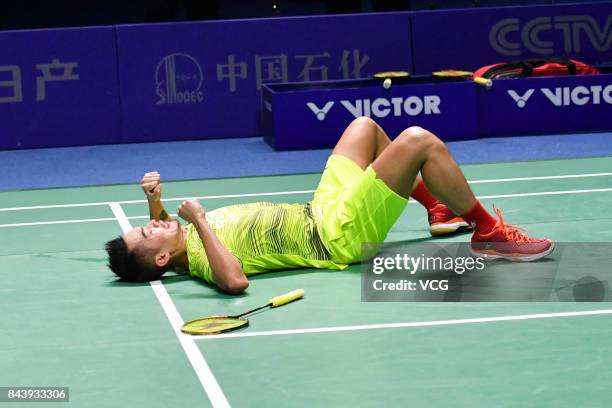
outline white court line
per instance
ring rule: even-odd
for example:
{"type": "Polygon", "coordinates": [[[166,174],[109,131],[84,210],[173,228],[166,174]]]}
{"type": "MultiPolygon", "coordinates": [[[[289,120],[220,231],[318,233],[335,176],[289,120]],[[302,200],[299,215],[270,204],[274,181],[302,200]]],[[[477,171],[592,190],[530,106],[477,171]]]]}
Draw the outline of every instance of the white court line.
{"type": "MultiPolygon", "coordinates": [[[[299,190],[297,191],[272,192],[218,195],[201,196],[191,197],[164,198],[162,202],[177,201],[182,201],[190,199],[212,199],[235,198],[247,197],[266,196],[291,195],[313,193],[315,190],[299,190]]],[[[0,208],[0,212],[14,211],[40,209],[61,208],[105,206],[111,204],[108,202],[92,202],[90,203],[66,204],[34,206],[6,208],[0,208]]],[[[128,204],[147,203],[146,199],[139,200],[117,201],[120,204],[128,204]]]]}
{"type": "MultiPolygon", "coordinates": [[[[612,173],[590,173],[586,174],[561,175],[551,176],[540,176],[516,178],[489,179],[481,180],[473,180],[467,181],[471,184],[492,183],[539,180],[560,179],[582,178],[597,177],[612,176],[612,173]]],[[[181,201],[189,199],[212,199],[235,198],[248,197],[286,195],[307,194],[313,193],[315,190],[299,190],[297,191],[271,192],[238,194],[202,196],[194,197],[183,197],[163,199],[164,202],[175,201],[181,201]]],[[[0,208],[0,212],[27,210],[39,209],[62,208],[84,207],[97,206],[104,206],[109,204],[109,202],[92,202],[90,203],[64,204],[52,205],[30,206],[20,207],[0,208]]],[[[129,204],[144,203],[148,202],[144,199],[140,200],[116,201],[120,204],[129,204]]]]}
{"type": "MultiPolygon", "coordinates": [[[[161,281],[151,281],[150,284],[172,327],[191,364],[213,407],[223,408],[230,407],[229,403],[193,338],[181,332],[180,329],[184,322],[161,281]]],[[[124,233],[132,229],[132,227],[126,215],[121,206],[118,202],[108,203],[111,208],[124,233]]]]}
{"type": "Polygon", "coordinates": [[[553,176],[540,176],[517,178],[506,178],[482,180],[475,180],[467,181],[471,184],[493,183],[506,182],[524,181],[539,180],[564,179],[594,177],[612,176],[612,173],[592,173],[588,174],[561,175],[553,176]]]}
{"type": "MultiPolygon", "coordinates": [[[[544,196],[551,195],[582,194],[589,193],[612,192],[612,188],[606,188],[602,189],[570,190],[543,192],[523,193],[507,194],[495,195],[477,196],[478,199],[511,198],[516,197],[544,196]]],[[[91,222],[114,221],[114,218],[95,218],[97,219],[74,220],[52,221],[9,224],[0,224],[0,228],[15,227],[30,226],[54,224],[65,224],[85,222],[91,222]]],[[[149,219],[149,216],[133,216],[131,217],[127,217],[127,219],[149,219]]],[[[120,204],[120,202],[113,203],[105,203],[106,205],[115,204],[120,204]]],[[[415,202],[409,200],[409,204],[415,202]]]]}
{"type": "MultiPolygon", "coordinates": [[[[7,224],[0,224],[0,228],[13,227],[33,226],[42,225],[65,224],[79,223],[94,222],[113,221],[117,220],[114,218],[95,218],[91,219],[86,219],[66,220],[54,221],[32,222],[23,223],[7,224]]],[[[145,218],[149,218],[148,216],[145,218]]]]}
{"type": "Polygon", "coordinates": [[[515,321],[554,318],[586,316],[601,315],[608,315],[612,314],[612,309],[599,310],[535,314],[491,317],[448,320],[417,322],[397,323],[343,326],[304,329],[282,330],[255,332],[232,333],[210,336],[212,335],[193,336],[197,340],[214,340],[228,338],[270,336],[322,333],[387,329],[401,328],[422,327],[442,326],[466,324],[485,323],[508,321],[515,321]]]}
{"type": "Polygon", "coordinates": [[[483,199],[506,198],[519,197],[540,196],[553,195],[576,194],[592,193],[601,192],[608,192],[612,191],[612,188],[604,188],[602,189],[596,189],[574,190],[557,191],[545,192],[521,193],[507,194],[491,195],[477,196],[478,199],[483,199]]]}

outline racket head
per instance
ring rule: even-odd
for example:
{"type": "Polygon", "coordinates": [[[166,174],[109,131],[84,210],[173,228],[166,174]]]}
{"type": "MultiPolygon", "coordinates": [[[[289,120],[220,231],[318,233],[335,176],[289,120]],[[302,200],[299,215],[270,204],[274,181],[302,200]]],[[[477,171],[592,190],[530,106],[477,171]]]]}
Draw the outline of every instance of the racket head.
{"type": "Polygon", "coordinates": [[[225,333],[249,326],[249,321],[244,318],[239,318],[227,316],[211,316],[197,319],[184,323],[181,329],[181,332],[194,335],[212,335],[225,333]]]}
{"type": "Polygon", "coordinates": [[[443,70],[439,71],[436,71],[431,74],[438,77],[470,77],[474,74],[473,73],[469,71],[457,70],[443,70]]]}
{"type": "Polygon", "coordinates": [[[383,80],[389,78],[393,79],[402,78],[406,78],[410,77],[410,73],[406,71],[388,71],[384,72],[379,72],[372,75],[373,78],[377,79],[381,79],[383,80]]]}

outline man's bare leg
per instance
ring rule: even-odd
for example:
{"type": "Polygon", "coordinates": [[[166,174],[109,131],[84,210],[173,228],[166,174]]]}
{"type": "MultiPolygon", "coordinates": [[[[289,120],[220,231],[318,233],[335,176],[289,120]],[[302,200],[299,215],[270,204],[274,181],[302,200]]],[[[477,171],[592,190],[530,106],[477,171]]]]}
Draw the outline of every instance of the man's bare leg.
{"type": "Polygon", "coordinates": [[[365,170],[391,143],[391,141],[385,132],[378,124],[368,117],[361,117],[352,121],[343,133],[332,152],[332,154],[337,154],[342,155],[348,158],[365,170]]]}
{"type": "Polygon", "coordinates": [[[435,197],[444,203],[454,212],[475,226],[475,232],[472,241],[472,250],[479,254],[488,254],[492,257],[526,261],[538,259],[550,253],[555,248],[551,241],[533,239],[519,232],[516,227],[506,225],[501,218],[497,220],[490,215],[476,199],[460,169],[448,151],[444,143],[430,132],[418,127],[410,127],[403,132],[373,161],[372,166],[377,175],[386,185],[397,193],[408,198],[417,175],[420,171],[425,184],[435,197]],[[490,242],[497,243],[491,249],[490,242]]]}
{"type": "MultiPolygon", "coordinates": [[[[391,140],[383,129],[373,120],[368,117],[359,117],[351,122],[351,123],[343,133],[332,152],[332,154],[340,154],[350,159],[359,165],[364,170],[391,144],[391,140]]],[[[411,190],[412,191],[417,187],[422,180],[421,176],[417,175],[413,183],[411,190]]]]}
{"type": "MultiPolygon", "coordinates": [[[[365,170],[392,142],[383,129],[374,121],[367,117],[361,117],[356,119],[347,127],[337,144],[332,153],[342,155],[350,159],[365,170]]],[[[428,220],[430,225],[430,233],[434,236],[441,236],[472,229],[462,218],[454,214],[429,191],[423,182],[421,177],[417,174],[411,187],[411,197],[418,201],[427,211],[428,220]]]]}
{"type": "Polygon", "coordinates": [[[419,127],[411,127],[402,132],[374,161],[372,165],[378,177],[384,181],[392,190],[405,197],[409,197],[418,174],[420,170],[425,184],[435,197],[441,201],[457,214],[464,214],[474,206],[476,199],[460,169],[448,151],[444,143],[431,133],[419,127]]]}

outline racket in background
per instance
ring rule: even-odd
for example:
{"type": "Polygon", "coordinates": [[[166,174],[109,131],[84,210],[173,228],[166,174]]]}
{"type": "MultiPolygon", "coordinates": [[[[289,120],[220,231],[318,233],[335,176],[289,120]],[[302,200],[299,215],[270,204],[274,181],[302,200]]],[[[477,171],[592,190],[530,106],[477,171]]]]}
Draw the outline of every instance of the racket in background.
{"type": "Polygon", "coordinates": [[[372,75],[372,78],[382,81],[383,86],[386,90],[390,87],[393,81],[398,82],[403,82],[407,81],[410,77],[410,73],[406,71],[386,71],[384,72],[379,72],[372,75]]]}
{"type": "Polygon", "coordinates": [[[473,77],[473,72],[460,70],[443,70],[439,71],[436,71],[432,73],[433,76],[447,78],[462,78],[469,79],[473,80],[476,84],[482,85],[488,88],[492,87],[492,80],[487,78],[477,77],[473,77]]]}

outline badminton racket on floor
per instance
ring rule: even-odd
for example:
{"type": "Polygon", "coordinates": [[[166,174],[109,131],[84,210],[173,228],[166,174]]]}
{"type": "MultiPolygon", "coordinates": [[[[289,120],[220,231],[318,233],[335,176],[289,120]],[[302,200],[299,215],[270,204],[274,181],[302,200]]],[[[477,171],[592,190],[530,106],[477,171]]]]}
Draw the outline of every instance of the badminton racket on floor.
{"type": "Polygon", "coordinates": [[[223,333],[236,330],[248,326],[250,322],[244,317],[255,312],[269,307],[273,308],[281,306],[303,297],[304,293],[304,289],[297,289],[288,293],[270,299],[267,304],[257,308],[248,311],[238,315],[230,316],[214,316],[204,317],[187,322],[182,327],[182,332],[195,335],[211,335],[223,333]]]}

